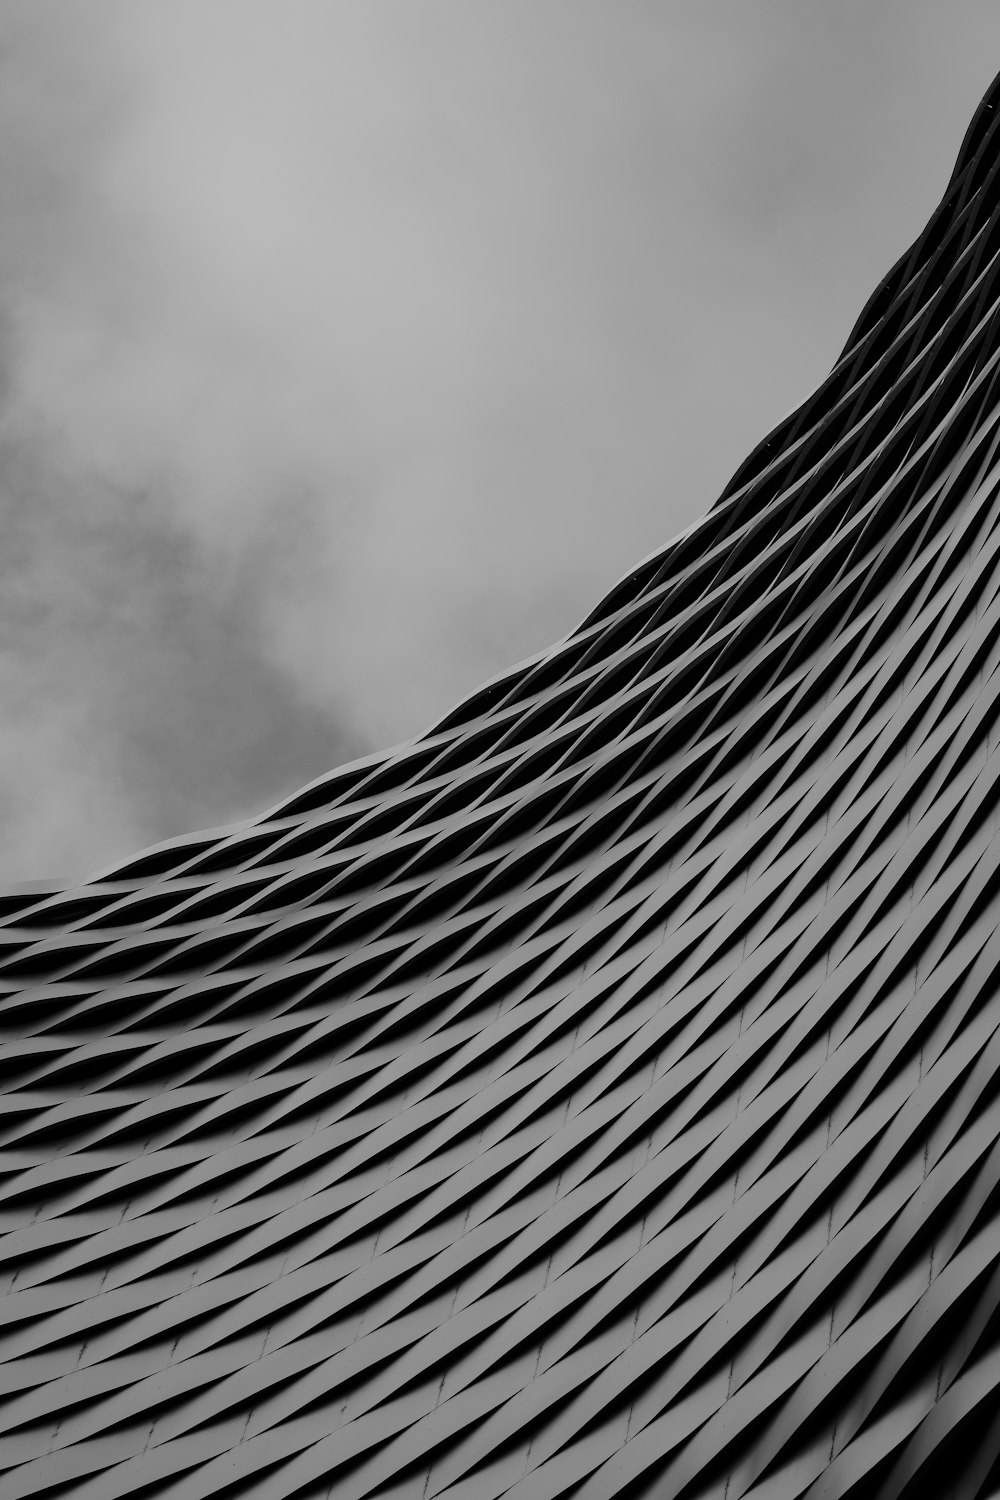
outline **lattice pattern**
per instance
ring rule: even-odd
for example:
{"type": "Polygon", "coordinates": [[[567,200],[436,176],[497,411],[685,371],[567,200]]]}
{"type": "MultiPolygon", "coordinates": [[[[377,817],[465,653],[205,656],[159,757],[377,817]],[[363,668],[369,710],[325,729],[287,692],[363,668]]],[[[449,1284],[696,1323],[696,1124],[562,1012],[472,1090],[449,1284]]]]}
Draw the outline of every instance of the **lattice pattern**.
{"type": "Polygon", "coordinates": [[[706,518],[628,577],[569,639],[487,687],[408,748],[339,771],[252,824],[173,842],[70,892],[3,898],[0,977],[3,1091],[0,1495],[31,1495],[462,1500],[710,1496],[723,1500],[1000,1494],[1000,759],[1000,148],[995,89],[974,120],[941,209],[874,296],[826,384],[756,451],[706,518]]]}

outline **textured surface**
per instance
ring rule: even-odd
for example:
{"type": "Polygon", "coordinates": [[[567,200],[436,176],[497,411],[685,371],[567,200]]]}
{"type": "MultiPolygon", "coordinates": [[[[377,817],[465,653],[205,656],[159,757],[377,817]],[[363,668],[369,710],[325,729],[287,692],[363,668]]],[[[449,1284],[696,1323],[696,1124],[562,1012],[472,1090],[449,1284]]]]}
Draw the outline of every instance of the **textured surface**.
{"type": "Polygon", "coordinates": [[[809,1497],[1000,1494],[1000,711],[1000,133],[989,98],[975,118],[941,209],[873,298],[825,385],[756,451],[706,518],[626,579],[571,638],[487,687],[413,745],[334,774],[255,823],[174,842],[75,890],[2,897],[0,1495],[418,1498],[809,1497]]]}

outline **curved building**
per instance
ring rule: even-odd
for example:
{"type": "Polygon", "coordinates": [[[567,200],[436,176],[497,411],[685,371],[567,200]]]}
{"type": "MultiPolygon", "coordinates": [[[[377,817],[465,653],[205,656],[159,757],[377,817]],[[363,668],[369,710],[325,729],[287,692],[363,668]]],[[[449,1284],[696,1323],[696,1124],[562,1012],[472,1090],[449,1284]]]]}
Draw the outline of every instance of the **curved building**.
{"type": "Polygon", "coordinates": [[[869,302],[828,380],[753,453],[707,517],[624,579],[567,640],[488,685],[411,745],[335,772],[250,824],[173,841],[75,889],[5,895],[0,930],[2,1056],[0,1398],[1,1499],[548,1500],[776,1500],[1000,1496],[1000,134],[997,85],[975,117],[940,209],[869,302]]]}

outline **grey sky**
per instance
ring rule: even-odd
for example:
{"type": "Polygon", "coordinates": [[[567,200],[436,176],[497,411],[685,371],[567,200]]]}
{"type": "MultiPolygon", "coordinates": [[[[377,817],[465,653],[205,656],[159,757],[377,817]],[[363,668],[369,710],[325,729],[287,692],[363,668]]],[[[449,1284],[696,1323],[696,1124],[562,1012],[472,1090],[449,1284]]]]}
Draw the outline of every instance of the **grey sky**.
{"type": "Polygon", "coordinates": [[[749,448],[824,375],[874,284],[920,228],[940,196],[974,106],[1000,66],[1000,7],[992,0],[214,0],[5,0],[0,34],[0,877],[79,876],[160,837],[249,815],[337,762],[413,735],[480,680],[565,633],[629,565],[706,510],[749,448]]]}

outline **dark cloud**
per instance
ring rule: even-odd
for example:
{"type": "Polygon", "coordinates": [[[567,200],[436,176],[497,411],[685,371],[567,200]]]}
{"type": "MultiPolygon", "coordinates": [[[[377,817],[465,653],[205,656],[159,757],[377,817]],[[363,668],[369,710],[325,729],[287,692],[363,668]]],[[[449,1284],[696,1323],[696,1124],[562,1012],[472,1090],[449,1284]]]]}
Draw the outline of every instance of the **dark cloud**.
{"type": "Polygon", "coordinates": [[[10,0],[0,13],[0,659],[0,803],[5,878],[79,874],[153,838],[246,815],[339,760],[415,733],[477,681],[566,632],[623,570],[706,509],[750,446],[824,374],[868,294],[939,198],[973,106],[1000,64],[1000,10],[979,0],[729,0],[421,0],[90,0],[10,0]]]}

